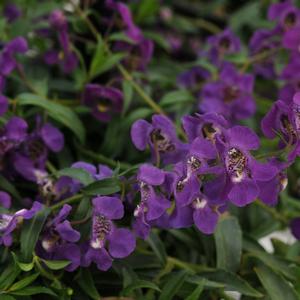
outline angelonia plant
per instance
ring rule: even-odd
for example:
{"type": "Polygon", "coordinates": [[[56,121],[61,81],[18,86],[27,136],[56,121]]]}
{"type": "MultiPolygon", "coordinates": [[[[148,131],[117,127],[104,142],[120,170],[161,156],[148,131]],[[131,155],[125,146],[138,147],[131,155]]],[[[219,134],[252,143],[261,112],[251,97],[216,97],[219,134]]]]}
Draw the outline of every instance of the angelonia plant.
{"type": "Polygon", "coordinates": [[[161,299],[213,299],[248,299],[295,300],[300,298],[300,128],[300,6],[292,1],[185,1],[152,0],[128,1],[107,0],[65,1],[16,0],[1,2],[0,106],[0,300],[26,299],[161,299]]]}

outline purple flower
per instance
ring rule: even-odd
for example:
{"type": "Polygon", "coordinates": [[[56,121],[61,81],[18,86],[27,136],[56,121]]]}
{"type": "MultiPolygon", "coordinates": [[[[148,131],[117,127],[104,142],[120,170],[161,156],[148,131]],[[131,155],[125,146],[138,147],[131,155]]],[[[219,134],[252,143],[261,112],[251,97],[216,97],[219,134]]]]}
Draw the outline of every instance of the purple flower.
{"type": "Polygon", "coordinates": [[[142,151],[146,149],[147,145],[149,145],[151,150],[153,159],[155,160],[162,158],[165,163],[176,163],[184,157],[187,152],[187,146],[183,143],[177,138],[175,129],[170,119],[162,115],[154,115],[152,118],[152,124],[144,120],[138,120],[132,125],[131,132],[131,137],[132,141],[136,148],[142,151]]]}
{"type": "Polygon", "coordinates": [[[222,32],[208,38],[207,42],[210,44],[209,56],[212,62],[216,64],[217,64],[223,59],[224,55],[228,54],[232,54],[240,51],[240,41],[238,37],[229,29],[227,29],[222,32]]]}
{"type": "Polygon", "coordinates": [[[5,125],[0,131],[0,159],[2,163],[4,160],[4,156],[14,149],[18,148],[20,144],[24,141],[27,135],[27,129],[28,127],[26,122],[22,119],[18,117],[12,117],[5,125]]]}
{"type": "Polygon", "coordinates": [[[192,143],[188,154],[186,159],[184,163],[182,161],[175,166],[174,171],[177,175],[175,180],[174,193],[177,204],[181,206],[188,205],[191,201],[191,197],[192,197],[199,192],[202,184],[200,180],[202,174],[210,174],[218,172],[221,169],[218,167],[216,168],[209,165],[208,161],[216,159],[217,155],[216,149],[210,141],[200,137],[197,137],[192,143]]]}
{"type": "Polygon", "coordinates": [[[8,209],[10,208],[11,204],[11,197],[7,192],[1,191],[0,192],[0,206],[5,208],[8,209]]]}
{"type": "Polygon", "coordinates": [[[300,70],[299,72],[300,64],[300,57],[299,53],[293,51],[290,57],[289,62],[283,69],[280,78],[286,81],[286,83],[281,89],[279,93],[279,99],[283,100],[285,102],[290,102],[293,97],[295,93],[300,91],[300,70]]]}
{"type": "Polygon", "coordinates": [[[44,55],[44,59],[47,64],[51,65],[55,65],[57,64],[61,66],[62,70],[66,73],[70,73],[76,68],[78,64],[78,60],[76,55],[71,48],[71,44],[69,38],[67,22],[65,17],[62,11],[56,10],[52,12],[49,18],[49,22],[52,28],[56,31],[58,35],[58,39],[61,49],[60,51],[53,49],[47,51],[44,55]]]}
{"type": "Polygon", "coordinates": [[[108,7],[118,12],[121,17],[121,28],[125,29],[125,33],[132,41],[132,43],[122,42],[120,41],[114,44],[114,50],[119,51],[126,52],[130,54],[125,58],[123,62],[129,70],[135,70],[144,71],[146,67],[150,61],[152,57],[154,45],[152,41],[145,38],[140,28],[134,24],[131,12],[129,8],[126,4],[119,2],[111,1],[107,1],[106,3],[108,7]]]}
{"type": "Polygon", "coordinates": [[[258,149],[259,145],[259,140],[256,134],[246,127],[242,126],[235,126],[226,131],[226,137],[225,142],[219,140],[218,148],[221,153],[225,169],[224,187],[223,192],[226,199],[228,199],[237,206],[243,206],[248,204],[253,201],[258,197],[260,192],[258,182],[267,182],[274,178],[278,172],[277,168],[272,165],[272,163],[261,163],[255,160],[250,153],[250,150],[258,149]]]}
{"type": "MultiPolygon", "coordinates": [[[[30,210],[24,209],[22,209],[18,211],[13,214],[9,213],[4,213],[0,214],[0,245],[3,244],[7,247],[11,246],[13,241],[13,237],[12,235],[13,231],[17,228],[17,225],[21,223],[23,219],[30,219],[34,217],[43,207],[43,205],[42,204],[38,202],[34,202],[31,209],[30,210]]],[[[2,194],[1,199],[1,205],[2,205],[7,208],[9,204],[4,198],[6,197],[7,199],[7,195],[2,194]]]]}
{"type": "MultiPolygon", "coordinates": [[[[250,51],[252,56],[258,55],[267,51],[278,48],[280,45],[280,41],[278,40],[278,36],[281,32],[277,28],[270,30],[264,29],[260,29],[255,32],[252,37],[250,41],[250,51]]],[[[267,79],[274,79],[276,75],[275,71],[274,62],[274,55],[268,55],[267,57],[254,64],[255,74],[260,75],[267,79]]]]}
{"type": "Polygon", "coordinates": [[[203,68],[204,67],[197,66],[192,68],[191,69],[180,74],[177,78],[177,83],[179,87],[183,88],[192,89],[192,90],[196,89],[200,89],[200,85],[210,77],[210,72],[203,68]]]}
{"type": "Polygon", "coordinates": [[[258,186],[260,190],[260,193],[258,198],[263,201],[266,205],[272,206],[276,205],[278,201],[278,197],[279,193],[285,189],[287,185],[288,181],[287,179],[287,175],[285,171],[289,165],[285,162],[281,162],[275,159],[270,159],[270,163],[273,167],[277,168],[277,173],[273,178],[268,181],[257,181],[258,186]]]}
{"type": "Polygon", "coordinates": [[[221,71],[219,80],[214,82],[205,84],[201,93],[201,101],[199,107],[202,112],[212,112],[221,114],[233,122],[251,117],[255,111],[255,102],[252,96],[254,77],[249,74],[239,74],[233,66],[229,64],[225,64],[221,71]]]}
{"type": "Polygon", "coordinates": [[[25,178],[32,181],[36,181],[40,179],[39,175],[44,173],[45,166],[48,155],[49,150],[55,152],[60,152],[64,145],[64,137],[62,133],[55,127],[49,123],[43,124],[45,125],[40,125],[38,119],[38,124],[36,130],[26,136],[26,138],[20,146],[17,152],[14,153],[14,166],[17,172],[25,178]]]}
{"type": "Polygon", "coordinates": [[[6,76],[10,74],[17,66],[18,64],[15,58],[16,53],[21,53],[21,54],[25,53],[28,49],[27,41],[22,37],[16,37],[5,45],[1,53],[0,54],[0,72],[2,76],[6,76]]]}
{"type": "Polygon", "coordinates": [[[5,5],[3,12],[4,15],[8,22],[11,23],[18,19],[22,14],[21,10],[18,7],[18,6],[12,3],[8,3],[10,4],[5,5]]]}
{"type": "Polygon", "coordinates": [[[84,91],[82,98],[82,102],[86,105],[92,109],[92,113],[95,118],[101,121],[105,122],[109,122],[114,114],[120,114],[122,110],[123,104],[123,95],[121,91],[115,88],[111,87],[106,87],[101,85],[95,84],[87,84],[84,91]]]}
{"type": "Polygon", "coordinates": [[[136,242],[134,236],[129,229],[122,228],[118,228],[114,225],[113,220],[117,220],[122,218],[124,214],[124,210],[123,205],[119,198],[115,197],[97,197],[92,200],[93,204],[92,232],[89,244],[84,244],[83,249],[84,253],[82,258],[81,265],[87,267],[94,261],[97,265],[98,269],[103,270],[108,270],[111,266],[113,258],[123,258],[131,254],[136,246],[136,242]]]}
{"type": "Polygon", "coordinates": [[[198,137],[201,137],[209,140],[215,143],[216,135],[218,134],[222,134],[223,130],[228,127],[228,123],[223,116],[212,112],[213,113],[197,114],[194,116],[184,116],[182,119],[182,125],[190,143],[198,137]]]}
{"type": "Polygon", "coordinates": [[[271,20],[278,20],[278,25],[284,30],[288,30],[300,24],[300,10],[295,7],[292,3],[292,1],[283,1],[285,2],[277,3],[270,5],[268,12],[268,19],[271,20]]]}
{"type": "Polygon", "coordinates": [[[284,102],[280,100],[276,101],[261,122],[262,130],[265,136],[272,139],[279,133],[283,139],[280,146],[284,143],[290,152],[288,156],[289,161],[293,161],[300,152],[299,134],[300,126],[300,93],[296,93],[292,99],[289,99],[289,102],[284,102]],[[294,146],[291,152],[291,146],[294,146]]]}
{"type": "Polygon", "coordinates": [[[165,172],[151,165],[143,164],[140,168],[137,176],[141,197],[141,201],[137,206],[134,212],[135,220],[133,224],[133,227],[137,235],[142,238],[145,239],[149,234],[151,226],[151,222],[161,217],[170,206],[171,204],[165,197],[162,193],[155,192],[155,187],[159,187],[164,183],[165,179],[165,172]]]}
{"type": "Polygon", "coordinates": [[[72,271],[76,269],[80,264],[80,247],[73,243],[78,242],[80,238],[80,234],[77,230],[73,229],[70,222],[66,218],[70,213],[72,209],[71,205],[65,204],[56,216],[52,219],[48,221],[45,227],[41,238],[39,255],[47,259],[67,259],[71,261],[71,262],[66,268],[67,271],[72,271]]]}
{"type": "Polygon", "coordinates": [[[295,218],[291,221],[290,225],[292,234],[293,234],[296,239],[300,240],[300,218],[298,217],[299,218],[295,218]]]}

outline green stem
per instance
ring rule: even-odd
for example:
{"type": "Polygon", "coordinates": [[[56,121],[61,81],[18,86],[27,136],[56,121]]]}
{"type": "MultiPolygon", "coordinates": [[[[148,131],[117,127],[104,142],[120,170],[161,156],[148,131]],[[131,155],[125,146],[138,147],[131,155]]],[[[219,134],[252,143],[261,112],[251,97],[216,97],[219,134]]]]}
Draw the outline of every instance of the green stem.
{"type": "MultiPolygon", "coordinates": [[[[149,106],[157,113],[161,114],[165,114],[164,112],[159,105],[155,103],[155,102],[150,96],[146,94],[142,88],[135,82],[130,74],[121,64],[117,64],[117,67],[120,72],[127,81],[131,84],[134,89],[149,106]]],[[[98,42],[101,38],[97,30],[93,24],[80,8],[79,6],[75,6],[75,9],[79,15],[86,23],[92,33],[98,42]]],[[[111,52],[110,51],[107,45],[106,46],[106,50],[109,54],[111,52]]]]}
{"type": "Polygon", "coordinates": [[[82,199],[83,195],[81,194],[77,194],[75,195],[74,195],[62,201],[61,201],[58,203],[51,206],[50,209],[53,211],[61,207],[65,204],[71,204],[76,202],[82,199]]]}
{"type": "Polygon", "coordinates": [[[124,171],[130,168],[132,168],[132,165],[123,162],[119,162],[109,158],[101,154],[95,153],[89,150],[87,150],[83,148],[78,145],[77,147],[80,152],[84,155],[94,160],[95,162],[100,163],[104,163],[110,167],[115,168],[119,166],[120,168],[120,170],[124,171]]]}

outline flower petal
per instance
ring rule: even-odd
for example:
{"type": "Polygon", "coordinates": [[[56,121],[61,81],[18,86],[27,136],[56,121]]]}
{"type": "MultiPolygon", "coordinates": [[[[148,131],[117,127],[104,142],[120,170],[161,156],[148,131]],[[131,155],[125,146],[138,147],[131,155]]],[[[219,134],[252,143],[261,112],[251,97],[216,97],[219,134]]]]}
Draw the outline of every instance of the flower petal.
{"type": "Polygon", "coordinates": [[[126,257],[132,253],[135,248],[136,244],[136,241],[134,236],[130,230],[124,228],[120,229],[116,228],[108,238],[109,240],[109,252],[113,258],[122,258],[126,257]]]}
{"type": "Polygon", "coordinates": [[[103,215],[109,219],[112,220],[116,219],[120,219],[123,217],[124,213],[124,208],[122,203],[120,199],[116,197],[102,196],[103,197],[100,196],[93,199],[92,202],[96,212],[103,215]]]}

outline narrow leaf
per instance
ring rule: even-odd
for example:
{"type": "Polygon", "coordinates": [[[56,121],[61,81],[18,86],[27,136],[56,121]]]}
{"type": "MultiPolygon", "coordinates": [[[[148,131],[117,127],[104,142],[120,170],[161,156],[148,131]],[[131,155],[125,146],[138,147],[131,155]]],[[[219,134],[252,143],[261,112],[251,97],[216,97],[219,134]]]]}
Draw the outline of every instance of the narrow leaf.
{"type": "Polygon", "coordinates": [[[242,235],[240,227],[236,218],[232,217],[226,217],[221,219],[214,234],[216,246],[217,256],[217,267],[225,270],[234,272],[238,270],[240,264],[242,249],[242,235]]]}
{"type": "Polygon", "coordinates": [[[158,235],[153,232],[151,232],[147,240],[147,241],[154,252],[158,258],[162,265],[165,265],[167,260],[167,257],[164,245],[160,239],[158,235]]]}
{"type": "Polygon", "coordinates": [[[126,296],[127,295],[131,294],[134,290],[141,288],[145,288],[152,289],[158,291],[160,291],[159,287],[155,284],[149,281],[143,280],[136,280],[135,282],[127,286],[122,292],[122,294],[126,296]]]}
{"type": "Polygon", "coordinates": [[[63,169],[58,171],[57,174],[58,177],[62,176],[66,176],[70,177],[79,181],[83,184],[86,185],[90,184],[94,181],[90,173],[89,173],[85,170],[81,168],[65,168],[63,169]]]}
{"type": "Polygon", "coordinates": [[[31,284],[39,275],[39,273],[37,273],[32,275],[31,275],[13,284],[9,289],[10,292],[22,289],[31,284]]]}
{"type": "Polygon", "coordinates": [[[272,271],[271,269],[266,266],[261,265],[260,267],[255,268],[255,271],[264,287],[272,300],[280,300],[284,299],[291,300],[299,300],[298,296],[296,295],[295,291],[291,285],[281,276],[272,271]]]}
{"type": "Polygon", "coordinates": [[[108,178],[94,182],[90,184],[81,190],[87,195],[108,195],[119,192],[120,190],[120,188],[118,180],[114,178],[108,178]]]}
{"type": "Polygon", "coordinates": [[[59,270],[64,268],[70,264],[70,261],[64,260],[42,260],[43,262],[49,269],[54,270],[59,270]]]}
{"type": "Polygon", "coordinates": [[[57,296],[51,289],[41,286],[30,286],[19,290],[11,292],[12,295],[23,296],[27,296],[39,294],[48,294],[53,296],[57,296]]]}
{"type": "Polygon", "coordinates": [[[202,278],[202,282],[199,283],[197,287],[185,300],[198,300],[204,288],[204,284],[205,280],[203,279],[202,278]]]}
{"type": "Polygon", "coordinates": [[[44,209],[37,213],[32,219],[24,221],[24,224],[22,229],[20,238],[21,250],[22,255],[24,260],[27,261],[31,261],[32,255],[40,233],[47,218],[47,217],[51,211],[49,208],[44,208],[44,209]]]}
{"type": "Polygon", "coordinates": [[[180,289],[184,282],[188,274],[188,272],[184,271],[180,271],[176,273],[171,275],[169,279],[164,286],[160,295],[159,300],[169,300],[173,299],[176,294],[180,289]]]}
{"type": "Polygon", "coordinates": [[[99,300],[100,298],[100,296],[95,285],[93,278],[89,270],[87,269],[82,269],[80,273],[79,279],[77,281],[82,290],[90,297],[95,300],[99,300]]]}
{"type": "Polygon", "coordinates": [[[56,102],[50,101],[40,96],[28,93],[18,95],[18,105],[31,105],[40,107],[47,111],[50,117],[69,128],[78,138],[84,144],[85,136],[85,130],[81,121],[78,117],[70,108],[60,104],[56,102]]]}

